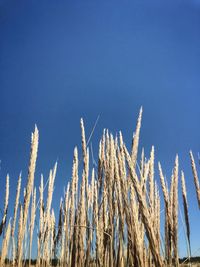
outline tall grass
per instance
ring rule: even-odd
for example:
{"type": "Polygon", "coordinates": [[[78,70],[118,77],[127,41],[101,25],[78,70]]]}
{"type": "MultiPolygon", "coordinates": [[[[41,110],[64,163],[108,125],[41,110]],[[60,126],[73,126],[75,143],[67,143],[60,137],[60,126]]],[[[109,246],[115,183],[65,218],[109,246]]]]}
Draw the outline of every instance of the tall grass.
{"type": "MultiPolygon", "coordinates": [[[[68,184],[64,197],[60,199],[59,219],[57,217],[57,224],[52,206],[54,186],[57,168],[57,163],[49,173],[48,184],[44,186],[44,179],[42,175],[37,199],[37,190],[34,186],[34,180],[39,138],[37,127],[32,135],[29,168],[26,187],[21,197],[21,173],[19,177],[12,219],[7,223],[7,215],[9,199],[9,177],[7,175],[3,216],[0,226],[0,233],[2,237],[1,259],[0,263],[2,267],[8,262],[14,266],[24,266],[26,261],[31,266],[33,234],[37,232],[37,251],[36,266],[52,266],[56,264],[63,267],[100,266],[137,266],[146,267],[179,266],[178,241],[178,208],[179,202],[178,198],[179,170],[178,155],[176,158],[169,188],[160,163],[158,165],[160,180],[155,179],[154,147],[152,147],[149,157],[145,155],[143,149],[141,155],[138,155],[139,140],[142,117],[142,108],[138,118],[135,131],[133,135],[131,151],[129,153],[121,132],[115,138],[108,130],[104,130],[102,137],[99,143],[98,166],[90,170],[89,150],[87,144],[83,120],[81,118],[82,155],[78,158],[78,149],[74,148],[74,154],[71,180],[68,184]],[[164,234],[161,228],[161,195],[164,201],[164,234]],[[47,185],[47,200],[44,199],[44,191],[47,185]],[[21,201],[23,196],[23,205],[21,201]]],[[[184,173],[181,171],[181,180],[186,232],[189,250],[189,256],[191,256],[190,231],[188,205],[184,173]]],[[[194,158],[192,152],[190,152],[191,163],[197,195],[198,205],[200,202],[200,192],[198,176],[194,158]]]]}

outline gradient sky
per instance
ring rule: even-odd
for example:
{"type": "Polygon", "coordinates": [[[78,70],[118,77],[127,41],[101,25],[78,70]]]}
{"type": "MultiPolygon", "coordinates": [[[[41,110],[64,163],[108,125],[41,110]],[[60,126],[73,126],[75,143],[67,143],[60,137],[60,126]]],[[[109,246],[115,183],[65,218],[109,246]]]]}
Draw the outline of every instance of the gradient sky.
{"type": "MultiPolygon", "coordinates": [[[[191,232],[192,250],[195,256],[200,254],[200,241],[200,213],[198,209],[188,153],[191,148],[197,160],[197,154],[200,149],[200,0],[181,1],[105,0],[78,0],[40,1],[36,0],[10,1],[0,0],[0,157],[1,163],[0,175],[1,197],[3,201],[6,174],[10,173],[10,209],[12,209],[18,174],[22,169],[23,183],[25,185],[29,158],[30,136],[36,122],[40,133],[40,139],[36,178],[37,186],[42,172],[46,180],[49,170],[58,158],[58,174],[56,178],[53,207],[58,208],[60,197],[70,177],[74,145],[81,145],[79,122],[82,116],[85,122],[87,138],[90,133],[96,119],[100,115],[92,140],[94,154],[97,158],[98,142],[104,128],[109,128],[114,134],[121,129],[126,143],[130,144],[140,106],[144,108],[143,122],[141,131],[140,150],[144,146],[148,157],[151,145],[155,146],[156,166],[159,159],[166,175],[170,178],[176,153],[180,156],[180,168],[185,171],[188,188],[189,210],[191,221],[191,232]]],[[[180,256],[186,255],[185,237],[180,226],[180,256]]]]}

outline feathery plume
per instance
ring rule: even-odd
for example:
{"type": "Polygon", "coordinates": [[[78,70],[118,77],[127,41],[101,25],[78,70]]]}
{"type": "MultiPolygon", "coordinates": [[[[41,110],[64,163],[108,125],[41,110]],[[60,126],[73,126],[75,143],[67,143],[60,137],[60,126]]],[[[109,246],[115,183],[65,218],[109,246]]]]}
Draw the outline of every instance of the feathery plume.
{"type": "Polygon", "coordinates": [[[194,180],[196,191],[197,198],[199,207],[200,210],[200,191],[199,180],[196,168],[196,166],[192,151],[190,151],[190,156],[192,169],[194,180]]]}

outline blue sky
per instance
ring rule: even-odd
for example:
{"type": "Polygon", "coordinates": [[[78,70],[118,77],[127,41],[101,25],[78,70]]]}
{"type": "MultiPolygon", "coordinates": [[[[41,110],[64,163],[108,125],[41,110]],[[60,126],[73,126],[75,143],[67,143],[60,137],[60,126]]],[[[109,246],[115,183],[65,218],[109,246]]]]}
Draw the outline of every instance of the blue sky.
{"type": "MultiPolygon", "coordinates": [[[[6,173],[10,174],[11,183],[10,187],[12,203],[19,172],[22,170],[24,182],[26,178],[30,143],[30,134],[36,122],[40,133],[40,140],[36,179],[36,186],[39,182],[40,172],[44,173],[46,180],[49,170],[58,158],[58,172],[55,190],[55,209],[59,204],[59,199],[70,177],[74,145],[81,144],[79,124],[80,118],[84,117],[88,137],[98,115],[100,116],[92,141],[95,156],[97,156],[98,142],[104,128],[108,128],[114,133],[122,129],[126,143],[130,144],[140,106],[144,107],[144,112],[140,144],[140,149],[144,146],[148,157],[151,145],[155,145],[156,161],[160,160],[166,175],[170,177],[176,153],[180,155],[180,167],[185,171],[192,229],[191,234],[193,253],[200,247],[200,238],[199,229],[200,215],[196,200],[188,153],[190,148],[194,151],[195,157],[200,149],[200,74],[200,4],[199,0],[191,1],[142,1],[95,0],[25,1],[1,1],[0,1],[0,148],[1,169],[0,174],[0,187],[4,187],[6,173]]],[[[180,250],[181,255],[185,255],[185,245],[184,236],[181,231],[180,236],[181,241],[180,250]]]]}

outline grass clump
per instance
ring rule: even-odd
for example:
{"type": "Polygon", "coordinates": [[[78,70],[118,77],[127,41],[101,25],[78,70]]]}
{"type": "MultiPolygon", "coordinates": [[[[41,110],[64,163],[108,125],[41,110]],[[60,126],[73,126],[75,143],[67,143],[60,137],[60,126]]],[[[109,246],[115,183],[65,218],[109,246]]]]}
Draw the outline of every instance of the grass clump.
{"type": "MultiPolygon", "coordinates": [[[[161,200],[158,182],[155,177],[154,147],[152,147],[149,158],[145,157],[143,149],[140,157],[138,154],[139,140],[142,116],[142,108],[141,108],[132,141],[131,151],[129,152],[120,132],[116,138],[107,130],[105,130],[99,143],[98,165],[90,170],[89,150],[85,134],[84,123],[81,118],[82,155],[79,160],[77,147],[74,151],[71,181],[68,184],[64,197],[60,201],[59,219],[57,224],[52,206],[54,186],[57,168],[57,162],[49,174],[48,183],[44,185],[44,179],[42,175],[39,190],[39,196],[37,201],[37,190],[34,186],[34,180],[39,138],[37,127],[32,135],[29,169],[26,188],[24,189],[23,204],[19,204],[21,197],[21,174],[18,180],[15,205],[13,211],[13,218],[6,226],[9,194],[9,176],[7,176],[4,209],[2,221],[0,225],[1,234],[5,233],[2,238],[1,261],[1,266],[10,265],[21,267],[25,265],[50,266],[68,266],[72,267],[93,266],[103,267],[126,266],[157,267],[180,266],[178,250],[178,191],[179,167],[178,154],[176,157],[171,179],[171,184],[169,189],[160,162],[158,166],[162,194],[164,201],[164,234],[161,230],[161,200]],[[31,258],[33,237],[35,227],[37,230],[37,258],[34,262],[31,258]],[[44,199],[44,191],[47,185],[47,200],[44,199]],[[26,250],[30,251],[27,257],[26,250]]],[[[181,175],[182,195],[189,254],[189,259],[191,254],[189,217],[185,178],[182,170],[181,175]]],[[[191,163],[197,195],[197,201],[200,206],[199,182],[193,154],[190,152],[191,163]]]]}

